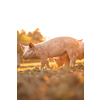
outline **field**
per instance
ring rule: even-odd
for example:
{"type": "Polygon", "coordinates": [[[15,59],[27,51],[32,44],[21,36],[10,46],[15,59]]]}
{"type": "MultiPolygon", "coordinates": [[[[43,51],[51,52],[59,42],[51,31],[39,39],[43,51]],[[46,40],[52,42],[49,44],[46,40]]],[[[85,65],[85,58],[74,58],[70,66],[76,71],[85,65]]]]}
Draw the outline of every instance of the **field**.
{"type": "Polygon", "coordinates": [[[84,100],[84,59],[80,61],[78,59],[74,67],[72,68],[65,66],[57,67],[57,66],[55,62],[50,63],[51,68],[46,68],[46,65],[45,68],[42,72],[40,69],[40,62],[34,63],[30,63],[20,64],[22,65],[18,68],[17,69],[17,100],[84,100]]]}

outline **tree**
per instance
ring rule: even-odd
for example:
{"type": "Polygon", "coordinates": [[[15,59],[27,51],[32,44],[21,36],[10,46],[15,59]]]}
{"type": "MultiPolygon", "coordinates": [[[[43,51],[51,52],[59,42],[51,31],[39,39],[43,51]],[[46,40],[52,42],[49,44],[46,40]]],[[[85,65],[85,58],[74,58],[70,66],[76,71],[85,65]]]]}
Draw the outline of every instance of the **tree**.
{"type": "Polygon", "coordinates": [[[32,32],[29,31],[27,35],[32,38],[33,35],[32,32]]]}
{"type": "Polygon", "coordinates": [[[19,31],[17,29],[17,41],[20,41],[21,35],[19,31]]]}
{"type": "Polygon", "coordinates": [[[24,29],[22,29],[21,32],[22,35],[25,35],[26,33],[24,29]]]}
{"type": "Polygon", "coordinates": [[[41,33],[39,28],[37,28],[34,32],[33,30],[33,35],[32,39],[35,39],[37,41],[42,42],[43,37],[44,38],[42,34],[41,33]]]}

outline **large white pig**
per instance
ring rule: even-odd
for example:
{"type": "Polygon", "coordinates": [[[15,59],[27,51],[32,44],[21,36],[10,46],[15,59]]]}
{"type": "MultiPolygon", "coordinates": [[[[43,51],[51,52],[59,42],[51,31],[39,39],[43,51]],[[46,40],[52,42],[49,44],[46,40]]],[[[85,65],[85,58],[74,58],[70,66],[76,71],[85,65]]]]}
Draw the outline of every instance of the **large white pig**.
{"type": "Polygon", "coordinates": [[[24,52],[22,58],[23,59],[27,60],[28,59],[41,59],[41,69],[43,69],[43,68],[46,63],[48,58],[50,58],[64,55],[64,54],[68,53],[70,60],[70,66],[73,67],[77,58],[78,54],[77,51],[78,47],[79,49],[80,43],[82,40],[78,40],[74,38],[70,37],[57,37],[52,39],[51,39],[47,41],[42,42],[37,44],[33,44],[31,41],[29,44],[29,46],[27,46],[21,45],[22,49],[23,47],[24,52]]]}
{"type": "MultiPolygon", "coordinates": [[[[57,62],[55,63],[59,66],[57,67],[63,66],[63,64],[67,65],[68,66],[70,62],[70,59],[67,53],[65,55],[57,57],[53,57],[53,59],[57,62]]],[[[76,58],[80,60],[84,58],[84,42],[81,42],[79,47],[77,51],[78,53],[78,57],[76,58]]]]}

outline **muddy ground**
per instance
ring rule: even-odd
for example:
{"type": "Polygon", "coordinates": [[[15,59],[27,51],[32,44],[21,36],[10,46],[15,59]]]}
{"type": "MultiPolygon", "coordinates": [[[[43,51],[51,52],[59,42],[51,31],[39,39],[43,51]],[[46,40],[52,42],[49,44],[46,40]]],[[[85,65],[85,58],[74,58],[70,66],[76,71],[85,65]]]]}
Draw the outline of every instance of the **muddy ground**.
{"type": "MultiPolygon", "coordinates": [[[[48,69],[49,68],[45,68],[44,72],[43,70],[42,72],[38,67],[38,66],[29,66],[33,68],[34,67],[34,69],[29,69],[22,71],[17,71],[17,100],[84,100],[84,65],[82,63],[78,63],[75,67],[72,68],[63,66],[59,68],[52,67],[48,69]]],[[[23,68],[25,67],[22,67],[19,69],[23,68]]]]}

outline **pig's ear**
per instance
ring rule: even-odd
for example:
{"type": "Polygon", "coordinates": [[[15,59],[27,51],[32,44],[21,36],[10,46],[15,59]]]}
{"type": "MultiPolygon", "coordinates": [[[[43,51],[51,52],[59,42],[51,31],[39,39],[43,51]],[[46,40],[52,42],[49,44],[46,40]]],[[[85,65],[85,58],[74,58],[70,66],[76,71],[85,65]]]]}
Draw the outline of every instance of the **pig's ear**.
{"type": "Polygon", "coordinates": [[[30,48],[34,48],[34,44],[31,42],[30,41],[29,46],[30,48]]]}
{"type": "Polygon", "coordinates": [[[84,40],[82,39],[80,40],[78,40],[78,42],[82,42],[84,40]]]}
{"type": "Polygon", "coordinates": [[[22,45],[20,44],[21,49],[24,51],[24,45],[22,45]]]}

